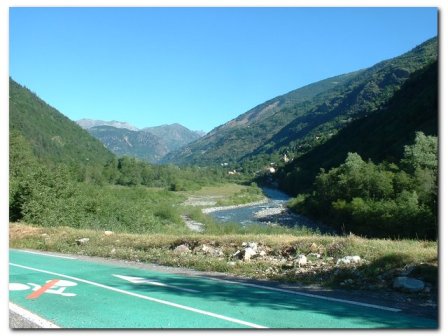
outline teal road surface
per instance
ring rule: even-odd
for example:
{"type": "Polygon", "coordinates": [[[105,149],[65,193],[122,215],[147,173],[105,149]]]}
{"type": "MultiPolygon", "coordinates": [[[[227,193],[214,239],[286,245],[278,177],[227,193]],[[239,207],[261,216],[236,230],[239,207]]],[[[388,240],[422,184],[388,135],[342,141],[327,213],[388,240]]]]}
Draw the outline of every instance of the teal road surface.
{"type": "Polygon", "coordinates": [[[222,329],[233,328],[282,328],[306,329],[341,328],[432,329],[437,328],[437,321],[405,314],[397,309],[358,302],[237,282],[201,277],[151,271],[132,267],[117,266],[113,264],[87,261],[73,257],[11,249],[9,268],[9,295],[10,305],[48,322],[50,326],[65,328],[124,328],[128,329],[139,328],[151,329],[166,328],[222,329]]]}

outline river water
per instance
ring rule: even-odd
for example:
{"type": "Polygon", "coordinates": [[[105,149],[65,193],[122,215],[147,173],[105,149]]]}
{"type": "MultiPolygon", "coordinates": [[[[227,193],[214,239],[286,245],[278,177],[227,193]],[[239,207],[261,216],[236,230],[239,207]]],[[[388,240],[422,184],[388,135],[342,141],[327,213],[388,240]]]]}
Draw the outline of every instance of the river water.
{"type": "Polygon", "coordinates": [[[268,200],[266,203],[244,207],[214,211],[209,214],[222,223],[238,223],[244,226],[253,224],[264,225],[280,225],[290,227],[298,226],[300,227],[304,226],[314,230],[318,229],[321,233],[330,233],[332,230],[305,217],[304,216],[287,211],[286,204],[291,198],[286,194],[276,189],[268,188],[263,188],[263,191],[268,200]]]}

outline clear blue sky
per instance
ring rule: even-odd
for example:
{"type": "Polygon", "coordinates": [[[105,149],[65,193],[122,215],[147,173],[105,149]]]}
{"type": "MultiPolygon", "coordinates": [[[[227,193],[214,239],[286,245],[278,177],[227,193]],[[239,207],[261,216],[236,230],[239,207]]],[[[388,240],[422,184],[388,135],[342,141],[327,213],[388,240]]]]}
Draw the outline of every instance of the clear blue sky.
{"type": "Polygon", "coordinates": [[[437,8],[10,8],[10,76],[36,93],[48,103],[73,120],[85,118],[126,121],[140,128],[177,122],[191,129],[209,131],[268,99],[316,81],[370,66],[382,60],[400,55],[437,34],[437,8]]]}

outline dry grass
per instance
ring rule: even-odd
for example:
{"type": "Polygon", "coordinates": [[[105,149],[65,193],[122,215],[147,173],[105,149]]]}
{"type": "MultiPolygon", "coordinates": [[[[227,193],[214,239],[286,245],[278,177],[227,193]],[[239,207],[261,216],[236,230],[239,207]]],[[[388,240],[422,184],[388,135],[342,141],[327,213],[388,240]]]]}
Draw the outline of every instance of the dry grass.
{"type": "Polygon", "coordinates": [[[383,278],[380,284],[378,279],[386,273],[390,277],[396,275],[410,265],[417,266],[416,272],[425,273],[425,280],[437,287],[437,273],[438,257],[437,242],[406,240],[395,241],[383,239],[367,239],[355,236],[339,237],[318,235],[298,236],[283,234],[240,234],[218,235],[191,233],[185,235],[163,234],[131,234],[115,233],[107,236],[103,231],[83,230],[66,227],[51,228],[35,227],[24,224],[15,223],[10,225],[10,248],[26,248],[74,254],[107,257],[172,266],[186,267],[198,270],[224,272],[256,278],[330,285],[339,284],[342,280],[356,276],[360,281],[355,286],[388,286],[389,278],[383,278]],[[241,250],[243,242],[256,242],[268,252],[266,257],[253,259],[248,262],[233,259],[232,256],[237,250],[241,250]],[[323,256],[319,264],[313,264],[297,270],[292,261],[299,254],[306,254],[317,251],[323,256]],[[347,255],[358,255],[365,261],[361,264],[337,271],[336,260],[347,255]],[[222,249],[225,255],[218,257],[205,254],[201,250],[202,243],[222,249]],[[182,244],[189,245],[192,253],[180,254],[173,249],[182,244]],[[77,245],[76,240],[81,238],[90,238],[86,245],[77,245]],[[331,262],[322,262],[333,258],[331,262]]]}

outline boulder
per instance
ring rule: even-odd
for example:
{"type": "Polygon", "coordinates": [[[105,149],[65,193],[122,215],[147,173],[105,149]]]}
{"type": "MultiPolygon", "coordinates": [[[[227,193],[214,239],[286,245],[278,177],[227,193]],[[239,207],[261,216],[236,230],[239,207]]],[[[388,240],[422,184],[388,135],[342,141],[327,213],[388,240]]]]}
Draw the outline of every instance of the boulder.
{"type": "Polygon", "coordinates": [[[249,261],[252,257],[256,255],[258,253],[255,250],[250,247],[246,247],[244,251],[244,259],[245,261],[249,261]]]}
{"type": "Polygon", "coordinates": [[[83,245],[87,243],[87,241],[88,243],[90,239],[88,238],[82,238],[77,240],[76,241],[77,245],[83,245]]]}
{"type": "Polygon", "coordinates": [[[201,250],[206,254],[208,254],[212,256],[222,256],[224,255],[223,251],[219,248],[216,248],[212,246],[205,244],[203,244],[201,250]]]}
{"type": "Polygon", "coordinates": [[[188,246],[189,245],[184,244],[180,244],[182,245],[177,246],[174,250],[175,253],[180,254],[190,253],[191,252],[188,246]]]}
{"type": "Polygon", "coordinates": [[[299,266],[304,266],[306,265],[308,261],[306,256],[302,254],[298,256],[294,262],[295,265],[301,267],[299,266]]]}
{"type": "Polygon", "coordinates": [[[404,291],[409,292],[418,292],[422,291],[425,287],[425,285],[423,281],[414,278],[406,277],[395,277],[393,283],[393,288],[404,291]]]}
{"type": "Polygon", "coordinates": [[[345,256],[337,261],[336,265],[345,264],[345,265],[350,264],[356,264],[361,263],[362,259],[358,256],[345,256]]]}
{"type": "Polygon", "coordinates": [[[255,242],[251,242],[247,245],[256,252],[257,252],[258,248],[258,244],[255,242]]]}
{"type": "Polygon", "coordinates": [[[312,252],[317,252],[318,250],[318,246],[317,244],[313,242],[309,247],[309,250],[312,252]]]}

